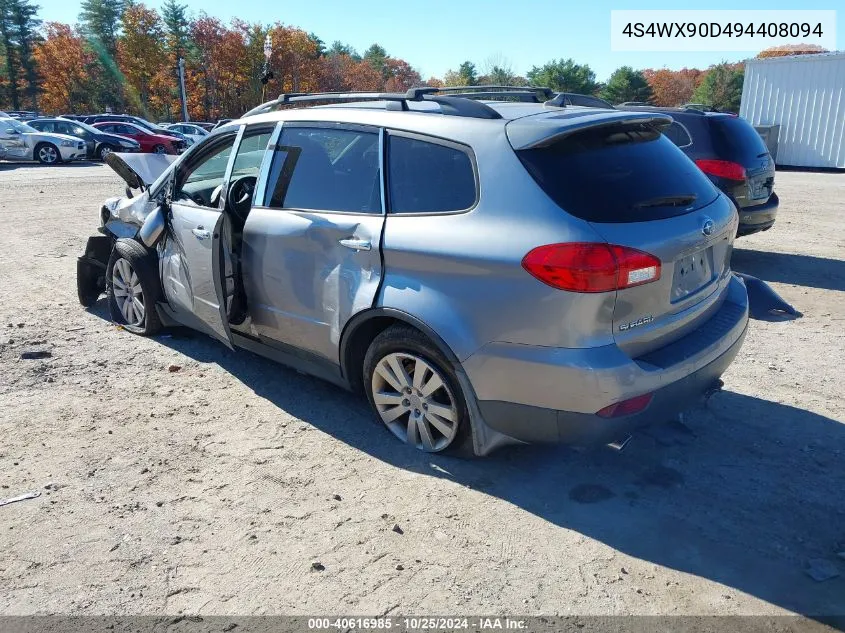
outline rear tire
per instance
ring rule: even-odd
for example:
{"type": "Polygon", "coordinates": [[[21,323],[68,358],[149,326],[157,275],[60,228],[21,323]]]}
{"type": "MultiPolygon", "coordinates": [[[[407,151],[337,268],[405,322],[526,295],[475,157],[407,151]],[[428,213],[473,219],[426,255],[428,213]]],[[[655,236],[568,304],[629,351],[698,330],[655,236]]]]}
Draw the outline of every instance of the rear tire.
{"type": "Polygon", "coordinates": [[[448,454],[464,457],[474,457],[469,416],[465,398],[451,364],[430,340],[418,330],[404,325],[393,325],[376,336],[365,355],[363,370],[364,388],[369,402],[378,419],[400,440],[423,452],[448,454]]]}
{"type": "Polygon", "coordinates": [[[154,146],[153,151],[154,153],[159,154],[166,154],[167,150],[165,146],[161,144],[159,144],[154,146]]]}
{"type": "Polygon", "coordinates": [[[154,335],[163,328],[155,306],[160,294],[157,260],[154,255],[138,242],[132,239],[124,238],[116,240],[106,271],[106,291],[110,313],[113,321],[130,332],[145,336],[154,335]]]}
{"type": "Polygon", "coordinates": [[[62,162],[61,155],[57,147],[50,143],[42,142],[37,145],[34,150],[34,155],[37,161],[44,165],[55,165],[62,162]]]}

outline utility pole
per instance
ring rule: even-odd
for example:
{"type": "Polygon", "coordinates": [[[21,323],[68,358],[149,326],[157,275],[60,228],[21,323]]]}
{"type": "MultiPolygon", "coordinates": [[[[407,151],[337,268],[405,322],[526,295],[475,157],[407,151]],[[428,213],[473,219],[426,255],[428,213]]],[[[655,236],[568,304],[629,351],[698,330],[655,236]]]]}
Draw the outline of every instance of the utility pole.
{"type": "Polygon", "coordinates": [[[269,32],[266,36],[263,49],[265,60],[265,62],[261,77],[262,89],[262,95],[261,102],[264,103],[266,99],[266,87],[268,82],[274,78],[274,74],[270,69],[270,60],[272,53],[272,40],[269,32]]]}
{"type": "Polygon", "coordinates": [[[183,122],[188,122],[189,118],[188,114],[185,84],[185,67],[184,58],[180,57],[179,56],[178,62],[179,88],[183,122]]]}

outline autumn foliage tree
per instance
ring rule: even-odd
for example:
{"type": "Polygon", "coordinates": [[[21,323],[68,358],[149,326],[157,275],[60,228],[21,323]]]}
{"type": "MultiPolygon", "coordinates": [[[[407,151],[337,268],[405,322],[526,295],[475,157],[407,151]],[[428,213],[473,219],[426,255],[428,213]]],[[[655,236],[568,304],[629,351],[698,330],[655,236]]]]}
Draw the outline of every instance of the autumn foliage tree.
{"type": "Polygon", "coordinates": [[[704,71],[686,68],[676,71],[665,69],[644,69],[643,74],[652,90],[652,102],[658,106],[674,107],[690,102],[696,89],[703,79],[704,71]]]}
{"type": "Polygon", "coordinates": [[[45,79],[42,85],[40,105],[45,111],[63,113],[70,112],[78,108],[90,109],[95,105],[90,102],[90,79],[89,70],[94,61],[93,54],[86,49],[82,35],[66,24],[50,22],[45,25],[45,39],[34,49],[34,56],[40,72],[45,79]]]}
{"type": "Polygon", "coordinates": [[[797,55],[816,54],[828,52],[828,50],[816,44],[786,44],[765,49],[756,56],[758,58],[767,58],[776,57],[797,55]]]}

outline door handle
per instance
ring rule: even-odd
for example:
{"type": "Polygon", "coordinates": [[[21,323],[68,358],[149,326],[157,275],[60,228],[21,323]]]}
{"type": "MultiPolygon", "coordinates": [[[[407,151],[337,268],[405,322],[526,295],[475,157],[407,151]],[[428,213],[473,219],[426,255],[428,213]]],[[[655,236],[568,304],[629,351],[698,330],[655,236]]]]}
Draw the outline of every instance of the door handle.
{"type": "Polygon", "coordinates": [[[210,231],[204,229],[200,226],[191,230],[195,237],[200,240],[204,240],[210,237],[211,235],[210,231]]]}
{"type": "Polygon", "coordinates": [[[367,251],[371,250],[372,246],[370,241],[358,239],[348,238],[350,239],[343,239],[339,240],[339,244],[347,248],[358,251],[367,251]]]}

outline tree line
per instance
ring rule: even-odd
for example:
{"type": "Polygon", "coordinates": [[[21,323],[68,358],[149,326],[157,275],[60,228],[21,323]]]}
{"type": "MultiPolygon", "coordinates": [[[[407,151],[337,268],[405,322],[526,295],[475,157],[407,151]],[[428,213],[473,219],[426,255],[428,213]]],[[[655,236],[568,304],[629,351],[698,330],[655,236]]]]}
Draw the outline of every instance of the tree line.
{"type": "MultiPolygon", "coordinates": [[[[466,60],[441,78],[431,77],[424,81],[417,70],[376,43],[362,53],[340,40],[327,45],[315,34],[277,22],[272,24],[250,23],[236,18],[227,24],[202,12],[190,16],[187,5],[167,0],[159,11],[132,0],[83,0],[77,25],[41,21],[33,0],[0,0],[0,109],[29,110],[56,113],[115,111],[137,113],[152,119],[181,119],[181,106],[178,78],[178,59],[184,59],[187,108],[191,119],[206,120],[237,116],[261,102],[265,96],[287,92],[336,91],[403,91],[419,85],[446,86],[490,84],[547,86],[555,90],[597,95],[612,103],[633,101],[672,106],[692,101],[737,112],[742,89],[743,64],[721,63],[704,70],[634,69],[627,65],[616,70],[605,83],[598,82],[592,69],[571,59],[552,60],[518,77],[502,56],[491,57],[479,64],[466,60]],[[264,44],[268,35],[271,42],[270,75],[265,74],[264,44]]],[[[817,52],[786,47],[762,52],[760,56],[817,52]]]]}

